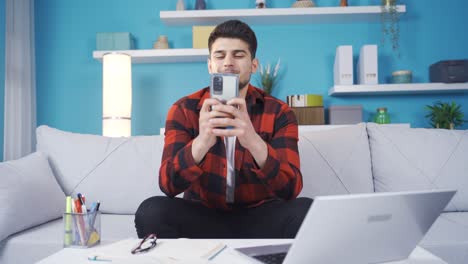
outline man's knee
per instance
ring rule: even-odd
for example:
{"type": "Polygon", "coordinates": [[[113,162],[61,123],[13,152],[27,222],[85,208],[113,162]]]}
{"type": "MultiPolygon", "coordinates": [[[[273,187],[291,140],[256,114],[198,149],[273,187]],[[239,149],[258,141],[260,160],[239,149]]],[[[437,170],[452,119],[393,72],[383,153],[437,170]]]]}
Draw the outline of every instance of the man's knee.
{"type": "Polygon", "coordinates": [[[284,232],[284,237],[289,238],[294,238],[303,222],[304,219],[313,201],[311,198],[302,197],[294,200],[290,201],[289,208],[290,212],[290,216],[284,232]]]}
{"type": "Polygon", "coordinates": [[[149,233],[155,233],[158,227],[162,226],[166,222],[168,222],[167,218],[170,217],[170,210],[171,198],[160,196],[155,196],[147,199],[142,202],[138,208],[135,214],[135,225],[138,237],[142,238],[149,233]]]}
{"type": "Polygon", "coordinates": [[[299,212],[304,214],[304,216],[306,215],[313,201],[313,199],[306,197],[299,197],[301,198],[297,198],[293,201],[295,204],[296,210],[299,212]]]}
{"type": "Polygon", "coordinates": [[[135,214],[135,216],[138,220],[140,218],[153,217],[159,215],[166,209],[168,202],[169,198],[161,196],[155,196],[147,199],[142,202],[139,206],[135,214]]]}

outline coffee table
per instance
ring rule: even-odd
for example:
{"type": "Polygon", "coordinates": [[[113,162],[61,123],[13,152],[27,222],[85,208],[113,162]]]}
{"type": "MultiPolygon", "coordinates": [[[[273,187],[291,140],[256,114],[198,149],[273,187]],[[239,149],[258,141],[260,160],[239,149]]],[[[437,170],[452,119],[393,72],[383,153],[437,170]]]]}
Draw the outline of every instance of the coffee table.
{"type": "MultiPolygon", "coordinates": [[[[237,247],[265,245],[291,243],[293,239],[220,239],[217,241],[221,241],[228,245],[228,248],[224,250],[212,260],[207,263],[219,263],[225,264],[236,263],[250,263],[250,261],[237,253],[233,248],[237,247]]],[[[50,256],[36,263],[39,264],[61,264],[65,263],[69,264],[98,263],[107,263],[100,261],[91,261],[87,260],[88,255],[95,251],[100,246],[87,249],[81,249],[65,248],[50,256]]],[[[421,247],[416,247],[415,249],[407,260],[394,262],[389,262],[386,264],[448,264],[442,260],[421,247]]],[[[106,243],[102,243],[101,246],[112,243],[110,242],[106,243]]],[[[135,245],[139,241],[135,238],[135,245]]]]}

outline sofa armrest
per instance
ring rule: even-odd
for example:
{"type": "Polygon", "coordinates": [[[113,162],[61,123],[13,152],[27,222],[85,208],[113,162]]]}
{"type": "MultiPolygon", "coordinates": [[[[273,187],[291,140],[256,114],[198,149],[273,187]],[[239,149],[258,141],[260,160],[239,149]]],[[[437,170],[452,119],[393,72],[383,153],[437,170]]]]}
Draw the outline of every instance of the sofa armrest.
{"type": "Polygon", "coordinates": [[[64,209],[65,201],[65,196],[51,171],[47,158],[43,153],[36,152],[17,160],[0,163],[0,174],[1,178],[0,183],[0,241],[13,234],[60,217],[64,209]]]}

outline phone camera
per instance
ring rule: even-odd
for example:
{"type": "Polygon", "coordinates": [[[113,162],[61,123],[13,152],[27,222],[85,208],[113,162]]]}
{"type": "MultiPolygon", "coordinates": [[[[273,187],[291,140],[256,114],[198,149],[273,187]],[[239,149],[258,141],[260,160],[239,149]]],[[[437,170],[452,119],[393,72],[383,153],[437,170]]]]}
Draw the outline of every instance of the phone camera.
{"type": "Polygon", "coordinates": [[[213,90],[216,92],[222,92],[223,88],[223,80],[221,76],[215,76],[213,79],[213,90]]]}

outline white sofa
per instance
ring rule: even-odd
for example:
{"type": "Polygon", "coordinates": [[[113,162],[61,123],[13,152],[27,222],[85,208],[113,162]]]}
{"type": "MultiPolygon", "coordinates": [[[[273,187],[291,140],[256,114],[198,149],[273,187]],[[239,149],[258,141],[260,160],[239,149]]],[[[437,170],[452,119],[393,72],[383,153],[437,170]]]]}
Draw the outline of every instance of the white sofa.
{"type": "MultiPolygon", "coordinates": [[[[44,126],[37,128],[37,152],[21,159],[0,164],[0,263],[5,264],[33,263],[63,248],[63,239],[61,215],[65,204],[65,193],[74,195],[78,192],[86,194],[88,200],[101,202],[102,220],[102,241],[113,241],[136,236],[133,214],[141,201],[150,196],[163,195],[158,186],[158,172],[163,146],[163,136],[142,136],[127,138],[110,138],[94,135],[86,135],[67,132],[44,126]]],[[[468,263],[468,131],[454,131],[430,129],[416,129],[398,126],[386,126],[362,123],[355,125],[316,131],[300,131],[299,147],[304,184],[301,196],[313,197],[319,195],[445,188],[458,189],[456,195],[422,241],[420,245],[450,263],[468,263]]]]}

